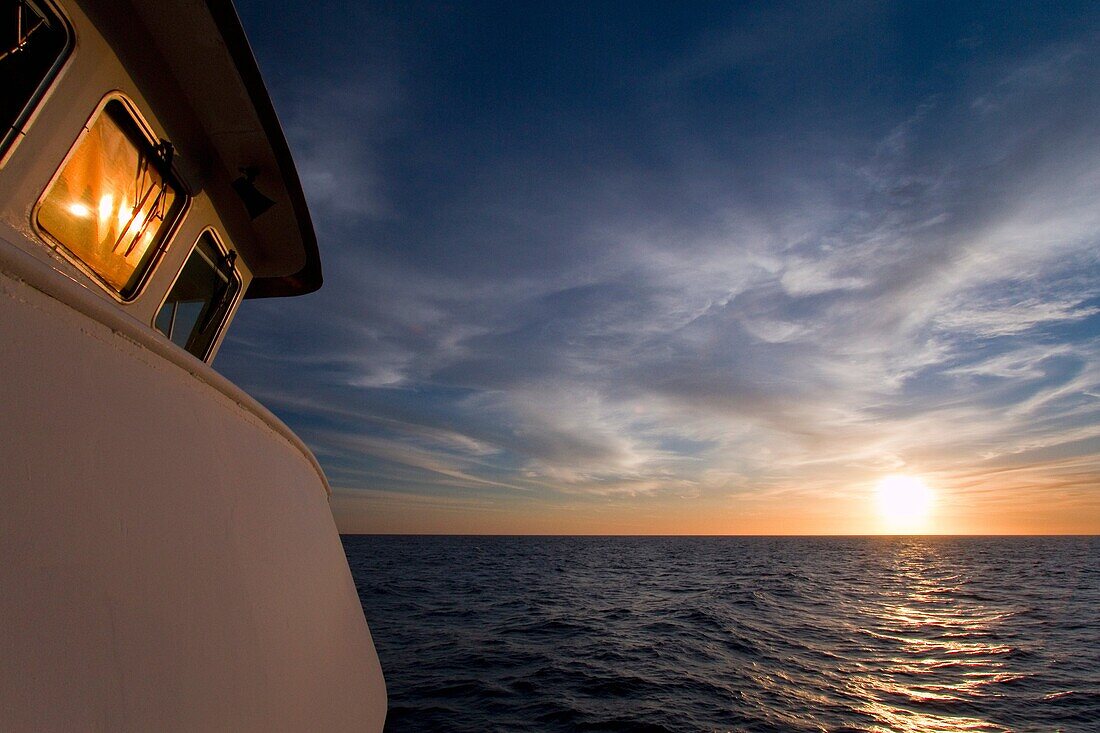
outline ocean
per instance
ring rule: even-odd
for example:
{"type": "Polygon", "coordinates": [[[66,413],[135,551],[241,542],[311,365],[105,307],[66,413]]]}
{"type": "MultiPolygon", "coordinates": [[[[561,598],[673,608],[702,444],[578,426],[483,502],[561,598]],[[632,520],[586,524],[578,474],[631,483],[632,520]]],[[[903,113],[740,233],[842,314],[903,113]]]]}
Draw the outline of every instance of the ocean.
{"type": "Polygon", "coordinates": [[[342,540],[387,681],[390,709],[385,731],[969,731],[1100,731],[1100,537],[946,538],[528,537],[345,536],[342,540]]]}

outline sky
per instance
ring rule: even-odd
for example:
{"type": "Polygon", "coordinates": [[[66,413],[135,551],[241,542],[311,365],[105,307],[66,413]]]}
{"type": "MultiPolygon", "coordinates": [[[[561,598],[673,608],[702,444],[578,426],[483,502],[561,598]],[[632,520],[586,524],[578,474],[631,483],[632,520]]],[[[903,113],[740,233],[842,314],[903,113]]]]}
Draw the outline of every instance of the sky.
{"type": "Polygon", "coordinates": [[[892,531],[874,501],[880,480],[891,475],[923,482],[934,500],[916,531],[940,533],[1100,533],[1100,5],[1093,3],[348,3],[240,1],[238,8],[293,150],[318,233],[326,284],[313,296],[244,303],[215,365],[289,424],[315,452],[331,483],[336,524],[344,532],[558,534],[860,534],[892,531]]]}

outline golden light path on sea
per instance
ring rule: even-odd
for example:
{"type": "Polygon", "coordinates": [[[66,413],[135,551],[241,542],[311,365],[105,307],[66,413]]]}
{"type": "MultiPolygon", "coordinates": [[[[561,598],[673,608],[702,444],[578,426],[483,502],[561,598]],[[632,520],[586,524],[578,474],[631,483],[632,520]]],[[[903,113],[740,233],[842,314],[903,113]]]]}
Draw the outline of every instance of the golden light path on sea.
{"type": "Polygon", "coordinates": [[[978,703],[986,686],[1010,681],[1017,676],[1006,669],[1005,656],[1014,650],[997,643],[997,627],[1004,621],[1005,613],[985,606],[968,592],[968,579],[955,569],[945,565],[934,545],[923,543],[901,545],[893,563],[893,580],[887,583],[880,598],[861,609],[862,633],[889,642],[891,651],[870,663],[866,674],[853,676],[850,685],[857,696],[869,700],[862,709],[883,725],[875,730],[911,733],[930,730],[959,733],[991,733],[1006,730],[992,722],[959,712],[978,703]]]}

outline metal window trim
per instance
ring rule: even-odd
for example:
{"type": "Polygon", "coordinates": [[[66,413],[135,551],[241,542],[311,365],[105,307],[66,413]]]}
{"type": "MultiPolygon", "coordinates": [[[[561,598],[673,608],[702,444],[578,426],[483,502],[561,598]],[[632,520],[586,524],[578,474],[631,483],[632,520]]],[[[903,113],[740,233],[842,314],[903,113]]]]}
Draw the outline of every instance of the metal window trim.
{"type": "Polygon", "coordinates": [[[117,302],[123,304],[132,303],[142,296],[153,274],[190,210],[193,197],[173,164],[170,174],[170,179],[183,203],[174,219],[166,224],[165,232],[155,249],[131,294],[125,297],[66,245],[39,225],[38,217],[47,195],[61,175],[94,124],[112,102],[119,102],[150,149],[159,143],[159,138],[138,107],[123,91],[116,89],[109,92],[102,98],[86,121],[64,157],[40,195],[31,212],[30,225],[38,237],[96,283],[117,302]]]}
{"type": "Polygon", "coordinates": [[[39,4],[45,6],[57,15],[65,32],[66,42],[60,53],[51,65],[13,122],[11,127],[0,136],[0,170],[4,167],[20,144],[26,137],[28,131],[33,125],[45,99],[54,88],[60,77],[62,70],[66,68],[73,58],[77,43],[75,30],[69,18],[58,4],[52,0],[35,0],[39,4]]]}
{"type": "MultiPolygon", "coordinates": [[[[154,313],[150,323],[157,334],[164,335],[156,326],[157,318],[167,302],[179,278],[204,237],[209,234],[220,254],[225,257],[236,250],[227,245],[215,226],[207,225],[197,235],[154,313]]],[[[231,268],[233,281],[236,285],[236,292],[217,328],[215,335],[202,357],[192,354],[208,364],[220,344],[228,325],[232,320],[244,295],[244,281],[235,263],[231,268]]],[[[188,350],[172,342],[174,346],[184,351],[188,350]]],[[[164,336],[170,341],[170,337],[164,336]]]]}

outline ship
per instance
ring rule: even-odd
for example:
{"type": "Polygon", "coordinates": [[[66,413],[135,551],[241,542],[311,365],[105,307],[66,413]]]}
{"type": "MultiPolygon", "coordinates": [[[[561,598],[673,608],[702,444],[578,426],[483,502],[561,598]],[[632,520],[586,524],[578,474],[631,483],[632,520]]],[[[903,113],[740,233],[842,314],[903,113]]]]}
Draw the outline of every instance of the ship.
{"type": "Polygon", "coordinates": [[[387,704],[384,676],[329,506],[331,488],[314,454],[283,422],[211,366],[233,320],[250,299],[304,296],[322,286],[321,262],[309,208],[287,143],[236,10],[227,0],[0,0],[0,622],[0,728],[6,731],[145,730],[381,731],[387,704]]]}

